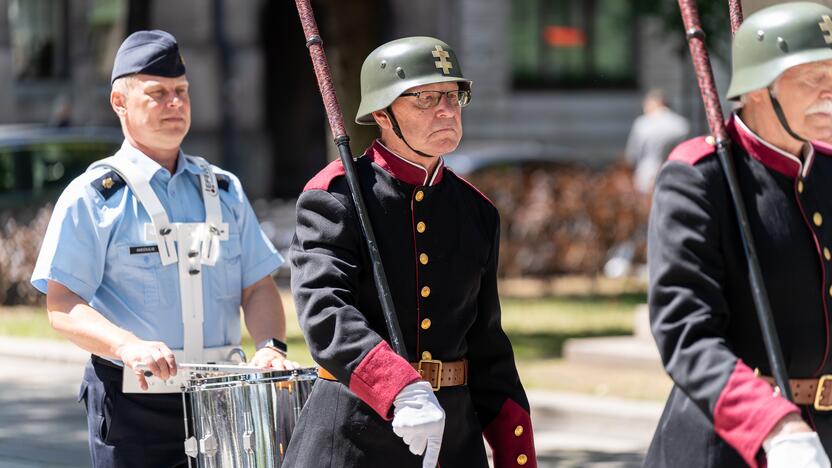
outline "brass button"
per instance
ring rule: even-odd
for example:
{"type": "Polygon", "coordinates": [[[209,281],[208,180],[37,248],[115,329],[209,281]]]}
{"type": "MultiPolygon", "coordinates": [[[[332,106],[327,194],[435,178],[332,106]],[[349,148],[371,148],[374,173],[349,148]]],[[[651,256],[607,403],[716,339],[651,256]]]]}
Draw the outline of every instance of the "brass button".
{"type": "Polygon", "coordinates": [[[823,222],[823,218],[821,214],[819,212],[815,212],[813,216],[813,221],[815,225],[819,227],[821,226],[823,222]]]}
{"type": "Polygon", "coordinates": [[[828,248],[824,247],[823,252],[824,257],[827,261],[832,260],[832,253],[828,248]]]}
{"type": "Polygon", "coordinates": [[[421,190],[420,190],[416,192],[415,196],[415,200],[418,202],[422,201],[424,198],[424,192],[421,190]]]}
{"type": "Polygon", "coordinates": [[[797,189],[799,193],[803,193],[804,189],[804,184],[802,180],[799,180],[797,185],[797,189]]]}
{"type": "Polygon", "coordinates": [[[524,454],[522,454],[517,457],[517,461],[518,465],[522,465],[521,466],[526,464],[528,460],[528,457],[524,454]]]}
{"type": "Polygon", "coordinates": [[[423,298],[427,298],[430,294],[431,292],[429,287],[428,286],[424,286],[421,290],[421,295],[423,298]]]}
{"type": "Polygon", "coordinates": [[[427,330],[430,328],[431,324],[431,320],[427,318],[425,319],[423,319],[421,323],[421,327],[423,330],[427,330]]]}
{"type": "Polygon", "coordinates": [[[102,182],[102,187],[105,189],[110,189],[113,187],[114,183],[113,179],[110,177],[106,177],[102,182]]]}
{"type": "Polygon", "coordinates": [[[705,140],[707,144],[712,146],[715,145],[716,141],[714,136],[710,135],[708,135],[705,140]]]}
{"type": "Polygon", "coordinates": [[[421,355],[422,360],[432,360],[432,354],[428,351],[423,351],[421,355]]]}
{"type": "Polygon", "coordinates": [[[422,265],[424,265],[428,264],[429,259],[427,254],[423,253],[419,255],[419,260],[422,265]]]}
{"type": "Polygon", "coordinates": [[[417,223],[416,229],[418,233],[424,233],[426,229],[426,225],[425,223],[420,221],[420,222],[417,223]]]}
{"type": "Polygon", "coordinates": [[[523,426],[521,425],[517,425],[514,431],[514,435],[517,437],[519,437],[523,434],[524,430],[523,426]]]}

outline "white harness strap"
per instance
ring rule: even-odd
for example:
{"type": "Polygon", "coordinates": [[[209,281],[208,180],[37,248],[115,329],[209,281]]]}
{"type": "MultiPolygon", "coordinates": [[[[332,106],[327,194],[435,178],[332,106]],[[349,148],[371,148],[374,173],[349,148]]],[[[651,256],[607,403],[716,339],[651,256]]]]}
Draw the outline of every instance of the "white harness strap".
{"type": "MultiPolygon", "coordinates": [[[[135,165],[125,158],[113,156],[94,163],[90,168],[102,166],[109,167],[116,171],[122,177],[148,213],[152,221],[151,232],[156,241],[163,265],[169,265],[178,261],[177,252],[174,245],[173,227],[160,201],[150,186],[150,180],[141,173],[135,165]]],[[[153,240],[152,238],[146,235],[146,240],[153,240]]]]}
{"type": "MultiPolygon", "coordinates": [[[[187,157],[201,168],[200,182],[205,211],[205,223],[171,223],[159,199],[150,185],[150,180],[142,174],[136,166],[126,158],[114,156],[95,163],[91,167],[105,166],[111,168],[120,174],[150,216],[152,223],[145,226],[145,240],[157,242],[163,266],[178,262],[178,271],[180,291],[180,301],[184,333],[183,339],[184,349],[176,353],[178,362],[199,363],[218,353],[211,353],[204,348],[203,326],[204,314],[202,269],[205,265],[214,266],[220,255],[220,241],[228,239],[228,224],[223,222],[216,177],[208,162],[198,157],[187,157]]],[[[128,387],[138,389],[135,377],[125,371],[125,393],[128,387]]],[[[218,352],[224,356],[232,356],[224,346],[218,352]]],[[[154,391],[166,392],[164,384],[154,391]]],[[[176,386],[170,391],[179,391],[176,386]]]]}
{"type": "Polygon", "coordinates": [[[201,169],[200,182],[205,208],[206,217],[204,225],[205,232],[200,236],[205,244],[201,250],[202,264],[214,265],[219,256],[220,250],[220,240],[228,239],[228,223],[222,223],[222,215],[219,197],[217,179],[208,162],[200,157],[189,156],[188,158],[201,169]]]}
{"type": "Polygon", "coordinates": [[[201,223],[178,223],[177,228],[177,241],[182,253],[178,266],[181,306],[184,336],[184,356],[185,362],[198,362],[202,359],[204,346],[203,335],[203,277],[199,254],[199,236],[203,227],[201,223]]]}

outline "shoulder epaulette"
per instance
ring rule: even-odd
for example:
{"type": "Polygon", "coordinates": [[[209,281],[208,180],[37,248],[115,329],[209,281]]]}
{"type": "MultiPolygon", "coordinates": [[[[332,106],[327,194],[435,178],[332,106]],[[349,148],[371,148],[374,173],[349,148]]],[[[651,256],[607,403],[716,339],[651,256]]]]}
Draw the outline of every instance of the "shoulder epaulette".
{"type": "Polygon", "coordinates": [[[110,170],[95,180],[90,185],[97,190],[106,201],[113,195],[126,185],[126,183],[118,173],[114,170],[110,170]]]}
{"type": "MultiPolygon", "coordinates": [[[[224,174],[220,174],[215,172],[216,179],[218,188],[223,191],[228,192],[230,187],[230,177],[224,174]]],[[[197,176],[196,180],[198,185],[201,184],[201,177],[197,176]]]]}
{"type": "Polygon", "coordinates": [[[218,184],[219,189],[227,192],[229,191],[230,183],[230,179],[227,175],[221,174],[216,174],[217,186],[218,184]]]}
{"type": "Polygon", "coordinates": [[[329,164],[311,179],[307,183],[302,191],[317,190],[328,190],[333,180],[341,176],[345,175],[345,170],[340,160],[335,160],[329,164]]]}
{"type": "Polygon", "coordinates": [[[716,149],[712,138],[703,136],[687,140],[676,147],[669,155],[668,160],[684,162],[693,165],[708,156],[715,154],[716,149]]]}

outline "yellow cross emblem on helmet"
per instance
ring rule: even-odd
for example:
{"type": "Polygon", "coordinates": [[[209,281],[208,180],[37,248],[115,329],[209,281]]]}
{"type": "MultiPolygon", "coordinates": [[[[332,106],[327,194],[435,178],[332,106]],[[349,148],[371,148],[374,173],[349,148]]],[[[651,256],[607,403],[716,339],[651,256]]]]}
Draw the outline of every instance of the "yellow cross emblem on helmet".
{"type": "Polygon", "coordinates": [[[441,69],[444,75],[449,75],[449,70],[453,68],[453,65],[451,61],[447,60],[450,56],[449,52],[443,50],[442,46],[436,44],[434,52],[432,50],[432,56],[436,58],[435,67],[441,69]]]}
{"type": "Polygon", "coordinates": [[[824,39],[826,44],[832,44],[832,18],[828,15],[823,15],[822,18],[823,21],[818,24],[823,34],[824,39]]]}

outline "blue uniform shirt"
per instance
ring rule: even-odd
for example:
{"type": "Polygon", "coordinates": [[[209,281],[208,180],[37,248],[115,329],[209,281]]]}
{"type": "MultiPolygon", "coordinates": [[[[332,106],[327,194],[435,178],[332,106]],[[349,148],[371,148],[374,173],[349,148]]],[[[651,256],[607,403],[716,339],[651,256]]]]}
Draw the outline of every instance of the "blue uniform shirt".
{"type": "MultiPolygon", "coordinates": [[[[32,277],[32,285],[45,294],[49,280],[59,282],[82,298],[114,324],[130,331],[143,340],[162,341],[174,350],[184,347],[177,263],[163,267],[158,253],[136,248],[156,245],[154,241],[145,241],[145,224],[151,222],[149,215],[126,185],[110,193],[102,188],[99,179],[111,169],[94,168],[72,181],[56,203],[32,277]]],[[[211,166],[218,177],[228,180],[227,187],[219,189],[223,221],[229,225],[229,239],[221,242],[220,257],[214,266],[205,265],[203,281],[204,314],[203,331],[205,347],[236,345],[241,341],[240,312],[242,290],[273,272],[284,261],[263,232],[238,179],[233,174],[211,166]]],[[[168,171],[125,141],[117,157],[128,157],[150,178],[151,186],[163,205],[171,222],[204,222],[205,212],[199,180],[200,170],[180,152],[175,173],[171,175],[168,171]]]]}

